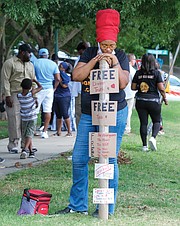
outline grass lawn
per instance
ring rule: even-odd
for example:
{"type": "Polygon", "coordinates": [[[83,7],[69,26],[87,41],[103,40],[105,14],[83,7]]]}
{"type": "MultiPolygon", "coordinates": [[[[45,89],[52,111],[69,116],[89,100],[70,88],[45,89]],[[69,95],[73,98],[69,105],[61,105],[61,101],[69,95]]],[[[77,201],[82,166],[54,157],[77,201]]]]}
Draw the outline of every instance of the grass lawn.
{"type": "Polygon", "coordinates": [[[8,137],[8,130],[7,125],[7,121],[0,121],[0,139],[2,139],[8,137]]]}
{"type": "Polygon", "coordinates": [[[98,180],[94,178],[94,163],[89,163],[89,215],[85,216],[80,214],[75,214],[56,216],[43,216],[39,215],[29,216],[17,216],[17,212],[20,206],[22,194],[24,188],[30,188],[41,189],[47,191],[53,195],[51,201],[49,209],[49,214],[53,214],[54,212],[67,206],[71,184],[71,162],[66,159],[72,153],[67,153],[61,157],[39,166],[27,169],[11,174],[0,180],[0,225],[3,226],[52,226],[60,225],[73,226],[80,226],[84,225],[89,226],[103,226],[107,225],[126,226],[176,226],[180,225],[180,200],[179,196],[180,192],[180,178],[179,174],[180,164],[180,102],[170,102],[168,106],[163,105],[163,109],[162,113],[164,125],[165,135],[157,137],[157,143],[158,151],[145,153],[140,150],[142,146],[139,134],[139,123],[136,111],[133,111],[132,122],[132,134],[128,136],[123,136],[123,143],[121,149],[131,160],[131,164],[119,164],[120,175],[119,184],[119,191],[117,199],[116,211],[114,216],[109,218],[107,222],[92,217],[91,213],[95,210],[95,206],[92,202],[92,192],[93,188],[98,187],[98,180]]]}

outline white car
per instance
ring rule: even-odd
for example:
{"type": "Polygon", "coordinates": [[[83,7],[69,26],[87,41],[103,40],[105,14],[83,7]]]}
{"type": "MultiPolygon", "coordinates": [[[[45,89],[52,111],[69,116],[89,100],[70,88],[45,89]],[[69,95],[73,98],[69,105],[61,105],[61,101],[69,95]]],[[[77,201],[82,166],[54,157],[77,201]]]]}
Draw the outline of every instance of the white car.
{"type": "Polygon", "coordinates": [[[170,75],[169,79],[170,87],[170,92],[168,93],[166,93],[167,99],[170,100],[175,100],[180,101],[180,79],[177,77],[173,75],[170,75]]]}

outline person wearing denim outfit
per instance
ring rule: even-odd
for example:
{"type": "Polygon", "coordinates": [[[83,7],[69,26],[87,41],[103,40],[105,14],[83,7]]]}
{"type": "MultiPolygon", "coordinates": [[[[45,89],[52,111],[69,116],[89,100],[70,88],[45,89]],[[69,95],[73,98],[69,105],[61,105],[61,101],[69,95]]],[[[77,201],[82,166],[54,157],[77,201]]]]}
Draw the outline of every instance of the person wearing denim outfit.
{"type": "MultiPolygon", "coordinates": [[[[119,88],[119,93],[108,94],[111,101],[117,101],[117,115],[116,126],[109,126],[109,133],[117,133],[116,148],[116,158],[109,158],[109,163],[114,165],[114,178],[109,181],[109,187],[114,189],[114,204],[109,204],[109,213],[110,215],[114,214],[118,185],[119,172],[117,162],[117,158],[120,148],[123,134],[125,129],[128,112],[124,89],[128,83],[129,73],[129,64],[127,56],[123,51],[116,48],[117,35],[119,31],[119,13],[115,10],[107,9],[98,11],[96,15],[96,30],[98,47],[90,47],[85,50],[73,72],[73,80],[82,82],[81,101],[81,107],[82,113],[78,127],[76,140],[73,151],[72,164],[73,162],[73,184],[70,193],[69,205],[63,210],[56,212],[58,214],[65,214],[77,212],[85,214],[88,214],[88,162],[90,158],[89,155],[89,132],[99,132],[99,126],[92,125],[91,101],[94,100],[99,100],[99,94],[94,94],[90,95],[90,80],[89,76],[91,69],[99,69],[99,61],[106,60],[111,68],[118,68],[119,88]],[[103,23],[111,23],[113,19],[113,27],[111,25],[104,29],[103,23]]],[[[93,215],[98,215],[98,205],[93,215]]]]}
{"type": "MultiPolygon", "coordinates": [[[[82,114],[79,123],[77,137],[74,148],[72,162],[73,160],[73,185],[71,189],[70,198],[70,203],[68,207],[71,209],[81,211],[88,211],[88,162],[90,158],[89,155],[89,132],[98,132],[100,127],[92,125],[92,116],[87,114],[82,114]]],[[[120,146],[126,123],[127,115],[128,110],[126,106],[124,109],[118,111],[117,114],[116,126],[109,126],[109,133],[117,133],[116,150],[116,156],[119,154],[120,146]]],[[[116,199],[118,186],[119,171],[118,169],[117,158],[109,158],[109,164],[114,164],[114,179],[109,180],[109,187],[114,188],[114,192],[115,196],[114,199],[116,203],[116,199]]],[[[115,206],[114,204],[109,204],[109,213],[113,215],[115,206]]]]}

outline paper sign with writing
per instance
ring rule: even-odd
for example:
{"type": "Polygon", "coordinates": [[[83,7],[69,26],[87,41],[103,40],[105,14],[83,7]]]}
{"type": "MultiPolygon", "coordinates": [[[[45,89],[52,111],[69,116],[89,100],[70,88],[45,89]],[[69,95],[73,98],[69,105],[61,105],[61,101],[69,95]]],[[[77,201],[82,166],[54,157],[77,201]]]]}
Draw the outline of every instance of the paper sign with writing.
{"type": "Polygon", "coordinates": [[[94,188],[93,191],[93,203],[96,204],[113,204],[114,202],[114,189],[112,188],[94,188]]]}
{"type": "Polygon", "coordinates": [[[116,68],[112,68],[110,69],[102,69],[104,70],[99,69],[95,70],[91,70],[90,75],[90,94],[107,93],[118,93],[119,91],[119,84],[118,73],[118,69],[116,68]]]}
{"type": "Polygon", "coordinates": [[[117,101],[91,101],[92,115],[92,123],[93,125],[108,126],[116,126],[116,121],[117,105],[117,101]]]}
{"type": "Polygon", "coordinates": [[[113,179],[114,177],[114,164],[101,164],[97,163],[99,164],[95,164],[95,169],[94,173],[95,173],[94,177],[100,179],[113,179]]]}
{"type": "Polygon", "coordinates": [[[111,158],[116,157],[116,140],[117,134],[115,133],[100,133],[90,132],[89,135],[89,156],[98,157],[113,157],[111,158]]]}

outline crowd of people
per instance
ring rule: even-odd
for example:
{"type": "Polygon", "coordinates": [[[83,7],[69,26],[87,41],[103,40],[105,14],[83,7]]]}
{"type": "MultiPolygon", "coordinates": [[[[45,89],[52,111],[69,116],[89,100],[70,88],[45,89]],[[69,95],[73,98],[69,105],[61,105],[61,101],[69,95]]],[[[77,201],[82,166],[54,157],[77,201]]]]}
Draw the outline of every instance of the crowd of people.
{"type": "MultiPolygon", "coordinates": [[[[72,64],[62,61],[60,61],[56,54],[52,54],[52,59],[49,59],[50,56],[47,48],[41,48],[38,53],[38,59],[33,54],[33,59],[31,62],[31,56],[32,50],[29,44],[21,44],[19,48],[18,54],[9,59],[4,62],[1,73],[1,87],[2,93],[5,98],[1,100],[5,103],[5,109],[2,102],[1,106],[2,110],[7,112],[8,122],[8,129],[9,141],[7,146],[9,153],[14,154],[19,153],[19,142],[21,142],[21,151],[20,158],[26,158],[28,152],[30,157],[34,157],[36,149],[32,150],[32,145],[26,145],[25,139],[32,139],[32,131],[26,134],[25,129],[30,130],[30,128],[27,129],[24,120],[29,122],[33,119],[31,117],[23,118],[23,112],[24,110],[26,115],[35,112],[37,114],[34,119],[34,124],[33,134],[36,134],[37,120],[37,116],[40,113],[42,114],[42,126],[41,137],[46,139],[48,137],[48,129],[53,120],[55,114],[56,125],[55,128],[57,131],[55,135],[60,135],[63,121],[65,122],[65,129],[67,129],[67,137],[72,135],[71,131],[76,131],[75,110],[75,104],[70,105],[73,97],[70,91],[69,84],[71,81],[74,93],[77,89],[71,80],[71,74],[67,73],[70,67],[72,72],[72,64]],[[32,82],[32,89],[26,89],[27,93],[23,90],[24,79],[30,79],[32,82]],[[36,88],[37,84],[41,84],[41,88],[36,95],[36,88]],[[29,101],[26,107],[30,109],[24,109],[24,101],[29,101]],[[34,94],[30,99],[29,92],[34,94]],[[35,110],[34,108],[34,103],[38,103],[35,110]],[[22,96],[24,99],[21,103],[22,96]]],[[[81,42],[78,46],[78,52],[85,48],[86,44],[85,42],[81,42]]],[[[5,162],[2,158],[0,162],[5,162]]],[[[33,127],[32,123],[30,127],[33,127]]]]}
{"type": "MultiPolygon", "coordinates": [[[[131,117],[134,104],[138,113],[140,124],[140,135],[142,142],[142,151],[155,150],[157,150],[156,137],[160,129],[161,113],[161,96],[166,105],[168,104],[161,74],[156,66],[156,60],[152,54],[144,54],[142,57],[142,64],[140,69],[136,71],[134,67],[136,60],[135,54],[131,53],[127,55],[124,51],[117,48],[116,44],[119,31],[120,19],[119,11],[109,9],[104,10],[99,10],[96,15],[96,38],[98,45],[94,47],[90,47],[88,43],[82,41],[77,47],[79,56],[71,75],[67,72],[70,66],[67,62],[59,62],[58,57],[54,54],[50,60],[50,55],[48,49],[42,48],[38,51],[39,56],[31,64],[30,59],[32,50],[28,44],[23,44],[19,46],[19,51],[17,55],[5,61],[2,68],[2,74],[1,78],[2,90],[5,97],[5,107],[8,118],[8,125],[9,141],[7,146],[9,153],[14,154],[19,153],[18,146],[21,140],[21,151],[20,158],[25,159],[29,152],[29,157],[35,157],[32,140],[35,130],[37,115],[41,110],[43,120],[41,138],[45,139],[49,138],[48,129],[50,123],[55,114],[57,122],[57,131],[53,136],[60,136],[63,123],[63,119],[67,130],[67,137],[72,136],[72,130],[77,131],[75,144],[73,150],[72,162],[73,178],[73,182],[70,193],[69,204],[65,209],[55,212],[58,214],[65,214],[77,212],[84,214],[88,214],[88,175],[89,149],[89,132],[99,132],[99,127],[92,124],[91,101],[98,100],[100,95],[96,94],[90,95],[90,70],[99,68],[101,60],[105,60],[108,64],[110,68],[116,68],[118,72],[119,92],[109,94],[111,101],[117,101],[116,126],[109,126],[109,133],[117,133],[116,144],[116,157],[109,159],[109,164],[114,164],[114,175],[113,179],[109,180],[109,188],[114,188],[114,204],[109,204],[109,216],[114,214],[118,189],[119,171],[117,161],[117,157],[120,150],[122,139],[124,133],[131,134],[131,117]],[[147,141],[147,123],[150,115],[152,122],[152,135],[149,141],[149,148],[147,141]]],[[[93,215],[97,217],[99,210],[98,204],[93,215]]],[[[5,160],[0,158],[0,164],[5,160]]]]}

